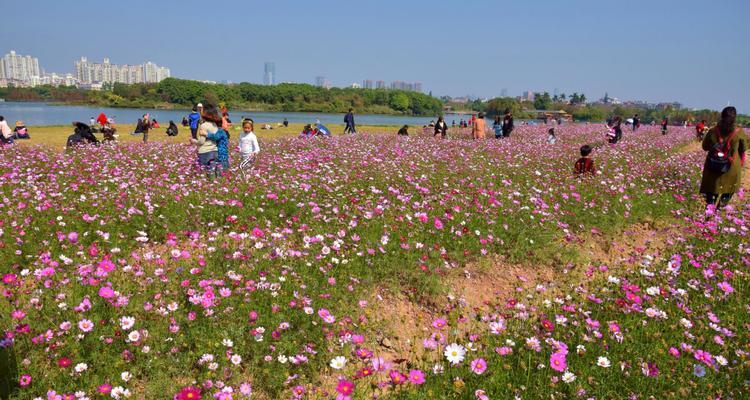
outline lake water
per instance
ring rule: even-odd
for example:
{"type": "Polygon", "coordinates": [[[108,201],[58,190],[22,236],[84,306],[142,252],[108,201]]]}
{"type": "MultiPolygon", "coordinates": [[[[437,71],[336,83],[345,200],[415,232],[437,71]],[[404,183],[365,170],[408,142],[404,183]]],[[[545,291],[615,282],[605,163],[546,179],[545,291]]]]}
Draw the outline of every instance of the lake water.
{"type": "MultiPolygon", "coordinates": [[[[169,120],[173,120],[179,125],[183,117],[188,114],[188,110],[168,110],[95,107],[77,106],[59,106],[36,102],[0,102],[0,116],[4,116],[11,126],[18,120],[22,120],[27,126],[52,125],[67,125],[74,121],[88,122],[91,117],[96,118],[100,112],[104,112],[108,117],[113,117],[116,123],[135,124],[143,114],[148,113],[166,127],[169,120]]],[[[257,124],[262,123],[274,124],[282,121],[286,117],[290,123],[315,123],[317,118],[324,124],[343,124],[344,114],[281,112],[258,112],[236,111],[230,110],[230,119],[236,122],[240,121],[242,117],[251,117],[257,124]]],[[[391,125],[400,126],[406,124],[413,126],[423,126],[436,118],[428,117],[418,117],[383,115],[355,114],[355,122],[360,125],[391,125]]],[[[467,118],[467,115],[446,115],[449,125],[454,118],[458,124],[459,118],[467,118]]]]}

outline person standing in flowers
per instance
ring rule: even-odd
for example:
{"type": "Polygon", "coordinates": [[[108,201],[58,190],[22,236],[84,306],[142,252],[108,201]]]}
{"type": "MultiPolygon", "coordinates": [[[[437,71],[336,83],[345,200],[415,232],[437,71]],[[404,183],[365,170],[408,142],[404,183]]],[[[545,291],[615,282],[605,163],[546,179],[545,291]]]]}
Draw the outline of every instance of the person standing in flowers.
{"type": "Polygon", "coordinates": [[[702,149],[708,152],[704,165],[700,189],[700,193],[704,195],[708,206],[712,204],[723,207],[730,201],[734,193],[740,188],[742,169],[745,163],[748,146],[748,138],[742,129],[736,125],[736,109],[732,107],[725,107],[721,113],[721,118],[718,124],[708,132],[702,142],[702,149]]]}
{"type": "Polygon", "coordinates": [[[240,170],[244,175],[246,169],[253,165],[260,150],[259,144],[256,136],[253,131],[254,123],[253,119],[245,119],[242,123],[243,132],[239,135],[239,147],[241,159],[240,170]]]}
{"type": "Polygon", "coordinates": [[[202,115],[203,122],[198,127],[198,133],[204,132],[206,135],[197,134],[197,139],[190,138],[191,142],[197,146],[198,160],[198,164],[207,174],[211,178],[215,177],[215,165],[218,161],[218,149],[215,142],[206,139],[207,134],[215,134],[218,130],[221,123],[221,118],[219,117],[215,107],[207,106],[202,115]],[[210,109],[214,112],[209,112],[210,109]]]}
{"type": "Polygon", "coordinates": [[[204,119],[210,119],[216,121],[217,117],[219,121],[216,125],[221,127],[211,133],[210,133],[203,129],[199,130],[199,135],[204,136],[209,140],[215,142],[217,149],[217,160],[220,166],[220,171],[225,172],[229,170],[229,150],[228,152],[229,135],[225,129],[223,129],[225,121],[223,116],[219,116],[218,113],[209,116],[206,114],[213,112],[212,108],[207,108],[204,112],[204,119]]]}
{"type": "Polygon", "coordinates": [[[593,160],[590,156],[592,149],[589,145],[585,145],[580,148],[580,153],[581,157],[577,160],[574,166],[574,173],[577,175],[592,175],[596,173],[593,160]]]}
{"type": "Polygon", "coordinates": [[[436,135],[440,134],[442,139],[446,139],[447,131],[448,127],[444,120],[445,119],[441,116],[440,115],[437,122],[434,126],[434,132],[433,137],[438,136],[436,135]]]}
{"type": "Polygon", "coordinates": [[[477,119],[473,121],[472,128],[472,137],[476,140],[480,140],[485,138],[485,134],[486,126],[484,118],[484,113],[480,112],[477,119]]]}
{"type": "Polygon", "coordinates": [[[502,134],[503,138],[509,137],[511,133],[514,128],[514,122],[512,114],[510,109],[506,107],[505,114],[502,124],[502,134]]]}

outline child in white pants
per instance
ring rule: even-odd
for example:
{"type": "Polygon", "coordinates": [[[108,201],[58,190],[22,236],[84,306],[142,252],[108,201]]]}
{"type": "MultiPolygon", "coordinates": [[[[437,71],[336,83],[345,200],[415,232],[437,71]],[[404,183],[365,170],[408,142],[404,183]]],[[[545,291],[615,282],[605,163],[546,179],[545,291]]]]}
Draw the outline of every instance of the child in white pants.
{"type": "Polygon", "coordinates": [[[254,163],[258,153],[260,152],[259,144],[256,136],[253,131],[254,124],[252,119],[244,119],[242,125],[243,131],[240,135],[239,140],[239,145],[241,158],[240,169],[244,177],[246,169],[250,169],[254,163]]]}

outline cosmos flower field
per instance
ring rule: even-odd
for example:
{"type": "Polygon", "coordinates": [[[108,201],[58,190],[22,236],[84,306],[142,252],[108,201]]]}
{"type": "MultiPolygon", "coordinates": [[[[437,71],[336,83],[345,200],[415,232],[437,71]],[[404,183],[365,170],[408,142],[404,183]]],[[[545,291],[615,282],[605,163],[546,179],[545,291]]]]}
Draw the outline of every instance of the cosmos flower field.
{"type": "Polygon", "coordinates": [[[744,188],[725,210],[706,209],[696,191],[704,157],[689,128],[674,128],[664,137],[653,126],[626,133],[618,146],[606,145],[601,127],[580,124],[558,127],[558,143],[547,145],[544,126],[521,126],[507,140],[470,141],[467,134],[442,141],[417,134],[404,139],[376,133],[318,139],[260,139],[263,151],[251,173],[209,180],[194,167],[194,148],[186,144],[123,144],[82,149],[68,154],[40,146],[0,148],[0,278],[0,392],[12,399],[425,399],[543,399],[682,398],[741,399],[750,391],[750,312],[748,274],[750,263],[750,201],[744,188]],[[572,176],[580,145],[591,144],[598,174],[583,178],[572,176]]]}

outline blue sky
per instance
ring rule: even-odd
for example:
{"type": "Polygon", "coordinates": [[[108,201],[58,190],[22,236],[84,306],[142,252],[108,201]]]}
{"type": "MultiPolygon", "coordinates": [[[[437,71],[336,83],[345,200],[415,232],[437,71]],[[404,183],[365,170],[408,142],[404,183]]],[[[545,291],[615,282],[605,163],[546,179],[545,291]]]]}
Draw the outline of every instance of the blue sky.
{"type": "Polygon", "coordinates": [[[390,0],[360,1],[224,0],[220,2],[183,0],[71,1],[11,0],[3,3],[0,30],[0,52],[14,51],[39,57],[41,66],[52,72],[72,72],[74,60],[83,55],[98,61],[107,55],[113,63],[138,63],[148,60],[170,67],[174,76],[195,79],[262,82],[264,61],[275,61],[278,80],[313,83],[315,76],[324,76],[340,87],[367,79],[421,81],[425,91],[456,96],[470,94],[483,97],[498,96],[505,87],[512,96],[527,90],[538,91],[583,92],[591,99],[602,97],[605,92],[622,99],[641,99],[651,101],[679,101],[688,106],[720,109],[729,102],[745,113],[750,113],[750,0],[682,1],[665,0],[595,1],[584,0],[490,1],[469,0],[457,1],[390,0]]]}

